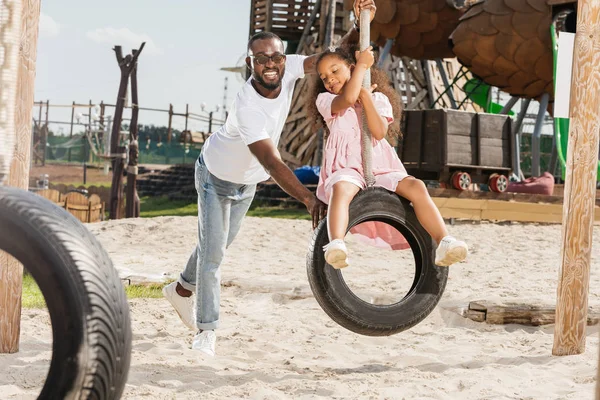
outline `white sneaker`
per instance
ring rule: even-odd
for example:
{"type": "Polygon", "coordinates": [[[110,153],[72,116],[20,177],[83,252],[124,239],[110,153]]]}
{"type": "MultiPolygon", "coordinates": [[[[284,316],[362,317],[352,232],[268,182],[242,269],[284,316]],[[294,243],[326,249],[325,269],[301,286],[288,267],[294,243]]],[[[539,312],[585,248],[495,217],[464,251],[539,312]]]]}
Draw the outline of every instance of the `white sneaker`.
{"type": "Polygon", "coordinates": [[[466,257],[468,253],[468,248],[466,243],[451,236],[446,236],[441,241],[436,251],[435,265],[440,266],[449,266],[457,262],[463,261],[466,257]]]}
{"type": "Polygon", "coordinates": [[[197,330],[196,323],[195,307],[193,295],[189,297],[180,296],[176,291],[177,281],[176,281],[162,288],[163,296],[168,300],[175,310],[180,318],[186,326],[192,330],[197,330]]]}
{"type": "Polygon", "coordinates": [[[323,247],[323,249],[325,252],[325,258],[326,262],[330,264],[334,269],[340,269],[348,266],[347,251],[346,245],[342,239],[335,239],[323,247]]]}
{"type": "Polygon", "coordinates": [[[204,330],[204,331],[197,333],[194,338],[192,344],[192,349],[200,351],[211,357],[215,357],[215,349],[216,335],[214,330],[204,330]]]}

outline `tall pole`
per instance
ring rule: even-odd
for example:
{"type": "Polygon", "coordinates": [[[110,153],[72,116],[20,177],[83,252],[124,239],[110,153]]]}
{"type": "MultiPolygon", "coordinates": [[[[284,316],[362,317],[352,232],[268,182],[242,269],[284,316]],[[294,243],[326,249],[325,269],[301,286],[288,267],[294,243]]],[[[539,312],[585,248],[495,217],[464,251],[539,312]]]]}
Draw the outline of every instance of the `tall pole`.
{"type": "Polygon", "coordinates": [[[561,254],[561,262],[557,295],[556,318],[552,355],[572,355],[584,352],[585,346],[588,304],[588,295],[593,226],[600,124],[600,0],[578,0],[577,29],[575,40],[571,85],[570,118],[563,211],[561,254]]]}
{"type": "Polygon", "coordinates": [[[171,104],[169,104],[169,110],[168,125],[167,142],[169,145],[171,141],[172,129],[172,125],[173,109],[173,105],[171,104]]]}
{"type": "Polygon", "coordinates": [[[187,131],[188,129],[188,125],[189,109],[189,104],[186,103],[186,107],[185,120],[185,129],[183,130],[187,131]]]}
{"type": "MultiPolygon", "coordinates": [[[[69,137],[72,138],[73,134],[73,128],[75,112],[75,101],[73,101],[72,104],[72,109],[70,127],[70,132],[69,137]]],[[[71,149],[69,146],[68,153],[68,162],[71,162],[71,149]]]]}
{"type": "Polygon", "coordinates": [[[114,50],[121,73],[121,79],[117,97],[111,135],[111,156],[113,168],[113,175],[111,188],[110,209],[109,219],[118,219],[122,217],[121,212],[121,207],[123,199],[123,173],[126,154],[126,148],[120,145],[120,136],[123,111],[125,104],[129,77],[145,44],[145,41],[134,55],[128,55],[123,57],[121,46],[115,46],[114,50]]]}
{"type": "Polygon", "coordinates": [[[121,72],[121,78],[117,98],[111,135],[111,155],[113,175],[111,186],[110,208],[109,219],[117,219],[121,218],[121,207],[123,194],[122,191],[123,179],[124,149],[120,144],[120,135],[123,111],[125,104],[126,93],[128,86],[129,73],[127,66],[132,56],[123,57],[121,46],[115,46],[114,49],[121,72]]]}
{"type": "MultiPolygon", "coordinates": [[[[0,27],[0,45],[4,49],[0,81],[3,95],[0,104],[3,114],[0,119],[9,124],[0,124],[0,132],[6,128],[5,132],[12,138],[0,144],[0,149],[7,144],[13,149],[7,184],[27,190],[29,185],[29,172],[31,153],[31,124],[35,81],[40,0],[31,0],[23,2],[15,0],[0,0],[0,27]],[[17,65],[8,65],[15,60],[17,65]],[[11,75],[11,70],[17,74],[11,75]]],[[[0,353],[13,353],[19,351],[19,344],[21,311],[22,265],[8,254],[0,252],[0,353]]],[[[0,184],[3,179],[5,162],[10,161],[10,157],[3,159],[3,151],[0,150],[0,184]]]]}
{"type": "MultiPolygon", "coordinates": [[[[131,94],[132,106],[130,130],[129,159],[127,169],[126,213],[126,218],[132,218],[139,217],[140,209],[140,201],[136,189],[136,184],[138,172],[138,158],[139,154],[138,137],[138,125],[139,105],[137,85],[137,60],[131,73],[131,94]]],[[[133,55],[136,56],[137,50],[133,50],[133,55]]]]}

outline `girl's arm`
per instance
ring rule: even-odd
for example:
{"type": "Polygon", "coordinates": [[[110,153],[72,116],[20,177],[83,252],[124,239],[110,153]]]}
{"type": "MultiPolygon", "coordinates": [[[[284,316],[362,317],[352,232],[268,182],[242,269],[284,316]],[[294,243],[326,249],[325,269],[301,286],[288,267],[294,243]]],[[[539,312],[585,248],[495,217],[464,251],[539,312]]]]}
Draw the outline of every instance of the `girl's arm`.
{"type": "Polygon", "coordinates": [[[360,94],[360,100],[363,107],[363,111],[366,115],[368,128],[373,138],[381,141],[386,136],[389,125],[386,118],[382,117],[377,110],[372,97],[371,92],[376,85],[372,85],[374,86],[369,90],[361,87],[360,94]]]}
{"type": "Polygon", "coordinates": [[[372,46],[370,46],[362,52],[356,52],[356,57],[357,61],[352,72],[350,80],[345,84],[340,94],[335,97],[331,105],[331,113],[336,114],[342,112],[348,108],[354,106],[358,99],[360,94],[361,87],[365,72],[374,64],[374,56],[372,50],[372,46]]]}

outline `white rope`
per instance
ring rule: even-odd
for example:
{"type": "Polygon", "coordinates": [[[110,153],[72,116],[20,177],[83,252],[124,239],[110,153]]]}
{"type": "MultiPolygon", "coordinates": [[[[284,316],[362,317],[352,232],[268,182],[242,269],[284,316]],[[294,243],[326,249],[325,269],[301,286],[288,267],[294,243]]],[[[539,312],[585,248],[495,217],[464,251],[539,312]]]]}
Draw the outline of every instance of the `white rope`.
{"type": "Polygon", "coordinates": [[[0,0],[0,185],[9,174],[12,157],[14,150],[16,134],[15,129],[15,117],[17,82],[18,65],[19,43],[21,23],[21,1],[15,0],[0,0]]]}
{"type": "MultiPolygon", "coordinates": [[[[370,187],[374,185],[375,181],[372,171],[372,142],[371,135],[368,129],[368,125],[366,116],[363,106],[362,119],[362,133],[361,137],[362,147],[362,152],[363,173],[367,186],[370,187]]],[[[370,10],[362,10],[360,14],[360,50],[363,51],[370,45],[370,10]]],[[[365,73],[363,81],[363,87],[369,89],[371,86],[371,72],[369,68],[365,73]]]]}

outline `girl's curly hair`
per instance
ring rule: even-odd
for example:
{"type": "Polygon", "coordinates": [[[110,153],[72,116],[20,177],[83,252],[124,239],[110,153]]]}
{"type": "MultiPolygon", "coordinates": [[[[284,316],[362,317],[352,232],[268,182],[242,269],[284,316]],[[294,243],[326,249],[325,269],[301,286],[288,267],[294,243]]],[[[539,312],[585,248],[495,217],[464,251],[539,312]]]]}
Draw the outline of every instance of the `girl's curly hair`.
{"type": "MultiPolygon", "coordinates": [[[[402,103],[401,98],[397,91],[393,88],[387,75],[384,71],[372,65],[371,70],[371,84],[378,84],[373,92],[380,92],[388,98],[391,104],[393,113],[394,121],[389,126],[386,138],[392,145],[396,145],[397,139],[401,137],[400,124],[400,120],[402,116],[402,103]]],[[[323,127],[325,134],[325,139],[329,134],[327,126],[322,116],[319,112],[316,106],[316,99],[319,94],[327,91],[318,73],[311,83],[309,89],[307,115],[314,121],[316,128],[323,127]]],[[[347,48],[337,48],[334,50],[328,50],[319,55],[316,65],[325,58],[331,56],[336,57],[347,63],[348,66],[355,65],[356,61],[354,57],[355,51],[359,49],[357,45],[347,48]]]]}

